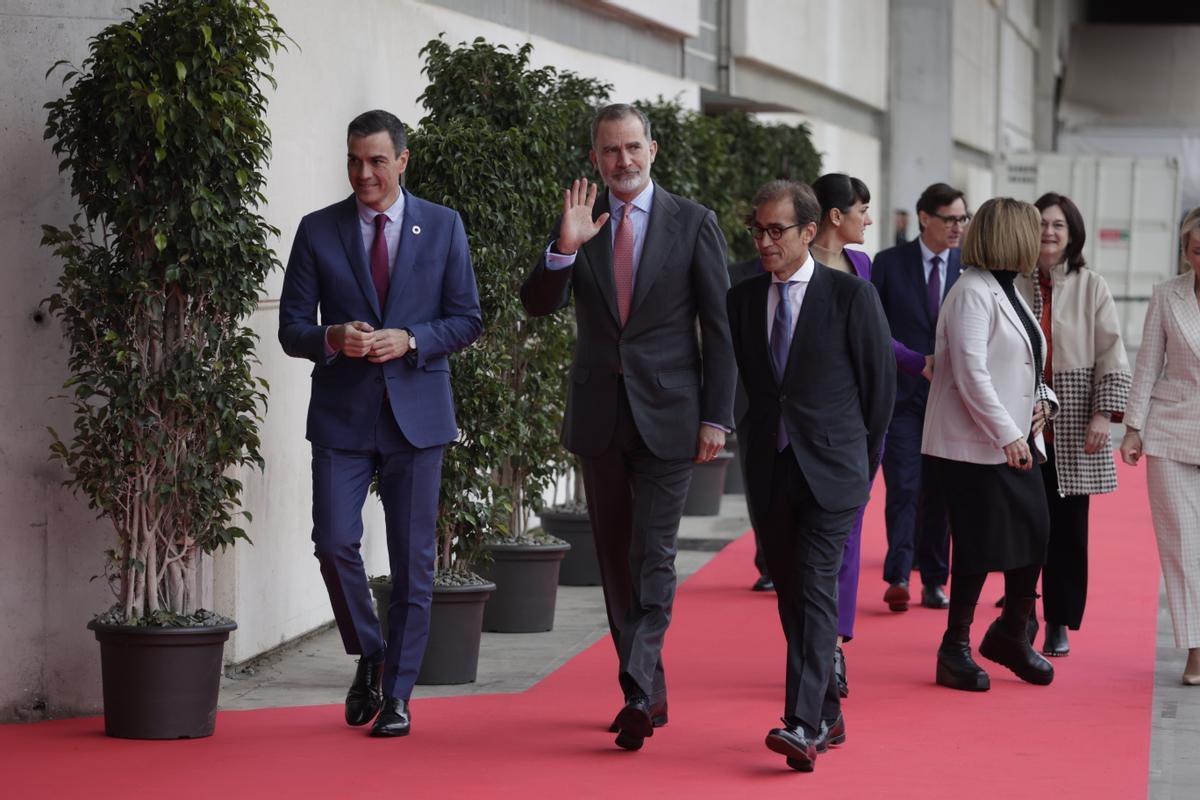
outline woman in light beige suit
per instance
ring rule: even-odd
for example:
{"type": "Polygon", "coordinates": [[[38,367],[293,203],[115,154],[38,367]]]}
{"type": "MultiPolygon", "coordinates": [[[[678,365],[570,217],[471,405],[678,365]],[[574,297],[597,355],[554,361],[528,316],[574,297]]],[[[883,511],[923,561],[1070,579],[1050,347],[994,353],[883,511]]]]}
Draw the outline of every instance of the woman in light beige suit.
{"type": "Polygon", "coordinates": [[[1050,518],[1039,464],[1046,460],[1041,432],[1045,419],[1057,414],[1057,399],[1042,379],[1046,343],[1031,310],[1014,287],[1015,276],[1032,272],[1039,253],[1040,215],[1033,205],[1008,198],[993,198],[981,206],[968,230],[961,255],[964,271],[947,294],[938,319],[933,374],[925,416],[921,453],[932,457],[945,487],[952,539],[951,590],[947,629],[937,653],[936,683],[965,691],[987,691],[991,679],[972,659],[969,634],[980,592],[989,571],[1005,572],[1005,606],[1000,619],[991,625],[979,645],[979,654],[1006,667],[1028,682],[1046,686],[1053,680],[1053,666],[1032,649],[1025,629],[1035,602],[1037,578],[1046,555],[1050,518]]]}
{"type": "Polygon", "coordinates": [[[1147,457],[1147,477],[1152,515],[1177,646],[1188,648],[1188,657],[1182,680],[1187,685],[1200,685],[1200,208],[1195,208],[1184,218],[1180,238],[1186,272],[1153,288],[1125,416],[1126,432],[1120,448],[1124,462],[1134,466],[1144,453],[1147,457]]]}

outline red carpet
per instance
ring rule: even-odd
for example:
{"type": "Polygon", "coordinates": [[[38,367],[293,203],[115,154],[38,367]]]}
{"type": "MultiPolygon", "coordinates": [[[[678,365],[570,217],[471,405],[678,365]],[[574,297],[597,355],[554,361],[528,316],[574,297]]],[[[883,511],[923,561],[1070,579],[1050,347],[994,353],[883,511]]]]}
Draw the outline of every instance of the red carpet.
{"type": "MultiPolygon", "coordinates": [[[[4,797],[141,797],[153,793],[169,798],[316,797],[795,797],[948,797],[967,790],[972,800],[1048,796],[1059,798],[1131,798],[1146,796],[1158,572],[1144,484],[1144,470],[1121,469],[1121,492],[1092,501],[1092,586],[1084,630],[1071,636],[1073,656],[1055,661],[1056,679],[1051,687],[1028,686],[997,665],[981,661],[992,676],[992,691],[981,694],[955,692],[933,685],[934,657],[945,614],[915,607],[903,616],[888,613],[882,603],[882,484],[867,516],[857,640],[847,646],[851,695],[844,705],[849,737],[846,746],[819,758],[814,774],[794,773],[762,741],[781,713],[783,650],[773,599],[750,593],[752,540],[747,535],[726,549],[681,588],[665,657],[671,686],[671,722],[635,754],[617,750],[604,729],[619,705],[611,644],[602,640],[526,694],[421,700],[414,707],[415,733],[406,740],[373,740],[341,723],[340,705],[222,713],[213,738],[193,741],[142,742],[107,739],[98,718],[0,727],[0,784],[4,797]]],[[[984,590],[987,602],[1000,595],[998,578],[984,590]]],[[[981,606],[978,636],[994,613],[981,606]]]]}

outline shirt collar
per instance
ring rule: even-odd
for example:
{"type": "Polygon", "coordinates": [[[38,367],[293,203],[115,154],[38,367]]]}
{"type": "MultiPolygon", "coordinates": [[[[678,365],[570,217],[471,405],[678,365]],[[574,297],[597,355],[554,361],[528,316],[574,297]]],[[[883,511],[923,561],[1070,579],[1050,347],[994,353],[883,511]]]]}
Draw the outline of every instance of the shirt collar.
{"type": "Polygon", "coordinates": [[[939,257],[942,265],[947,265],[950,248],[947,248],[938,253],[934,253],[919,236],[918,240],[922,254],[923,262],[928,264],[935,255],[939,257]]]}
{"type": "MultiPolygon", "coordinates": [[[[652,204],[655,183],[651,180],[644,189],[630,202],[645,214],[649,214],[652,204]]],[[[625,202],[621,200],[610,192],[609,194],[610,208],[610,213],[616,218],[623,218],[625,202]],[[618,216],[617,212],[621,212],[618,216]]]]}
{"type": "Polygon", "coordinates": [[[389,224],[397,224],[403,217],[405,194],[402,188],[396,200],[389,208],[382,212],[376,210],[362,203],[356,196],[355,200],[359,219],[365,225],[373,225],[375,217],[380,213],[386,214],[389,219],[389,224]]]}
{"type": "MultiPolygon", "coordinates": [[[[803,266],[789,278],[786,282],[791,283],[806,283],[810,282],[815,270],[815,261],[810,252],[803,266]]],[[[772,273],[771,276],[772,283],[783,283],[776,274],[772,273]]]]}

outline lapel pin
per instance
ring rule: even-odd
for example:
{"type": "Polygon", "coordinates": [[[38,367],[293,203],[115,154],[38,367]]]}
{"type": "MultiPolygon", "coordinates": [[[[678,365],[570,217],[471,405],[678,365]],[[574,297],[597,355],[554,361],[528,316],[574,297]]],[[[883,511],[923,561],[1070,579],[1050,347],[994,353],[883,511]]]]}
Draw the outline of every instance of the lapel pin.
{"type": "Polygon", "coordinates": [[[419,225],[413,225],[410,232],[414,235],[421,235],[421,229],[419,225]]]}

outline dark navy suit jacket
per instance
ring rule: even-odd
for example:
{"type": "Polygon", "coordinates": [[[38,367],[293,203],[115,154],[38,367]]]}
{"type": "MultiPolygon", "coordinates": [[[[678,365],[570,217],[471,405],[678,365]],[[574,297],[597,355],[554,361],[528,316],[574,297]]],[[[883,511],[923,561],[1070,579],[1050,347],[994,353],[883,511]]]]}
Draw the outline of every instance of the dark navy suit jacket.
{"type": "Polygon", "coordinates": [[[365,450],[372,448],[376,415],[386,396],[399,428],[414,446],[422,448],[445,444],[457,436],[447,356],[473,342],[483,330],[480,305],[464,227],[457,212],[405,193],[401,238],[389,286],[386,308],[381,308],[371,277],[354,196],[302,218],[287,266],[280,303],[279,339],[287,354],[315,361],[306,437],[315,444],[338,449],[365,450]],[[415,354],[381,364],[337,354],[326,357],[325,327],[360,319],[378,328],[408,328],[418,342],[415,354]]]}
{"type": "MultiPolygon", "coordinates": [[[[926,283],[919,239],[884,250],[876,254],[870,278],[877,290],[891,329],[898,367],[895,413],[922,413],[928,396],[929,382],[920,374],[925,365],[924,356],[934,352],[936,328],[936,319],[930,316],[926,299],[926,283]]],[[[950,249],[943,297],[947,294],[961,272],[959,249],[950,249]]]]}

